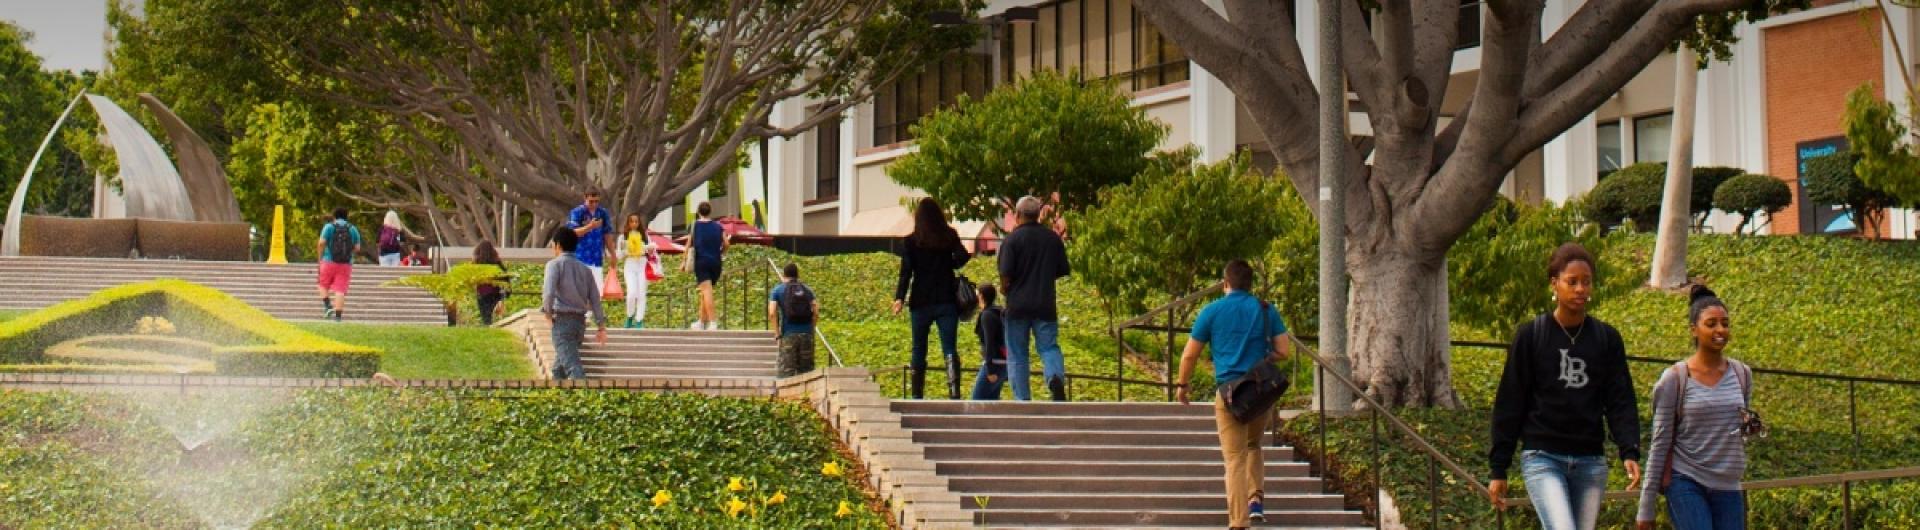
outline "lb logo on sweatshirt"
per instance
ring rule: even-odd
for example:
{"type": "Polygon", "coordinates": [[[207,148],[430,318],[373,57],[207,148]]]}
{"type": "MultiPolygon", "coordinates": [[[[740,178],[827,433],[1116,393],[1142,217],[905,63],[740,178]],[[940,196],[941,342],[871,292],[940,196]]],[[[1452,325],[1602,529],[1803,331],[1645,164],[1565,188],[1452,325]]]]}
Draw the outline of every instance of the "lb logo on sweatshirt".
{"type": "Polygon", "coordinates": [[[1574,389],[1582,388],[1588,384],[1589,378],[1586,372],[1587,361],[1569,356],[1569,349],[1559,349],[1560,355],[1560,374],[1558,379],[1565,382],[1565,388],[1574,389]]]}

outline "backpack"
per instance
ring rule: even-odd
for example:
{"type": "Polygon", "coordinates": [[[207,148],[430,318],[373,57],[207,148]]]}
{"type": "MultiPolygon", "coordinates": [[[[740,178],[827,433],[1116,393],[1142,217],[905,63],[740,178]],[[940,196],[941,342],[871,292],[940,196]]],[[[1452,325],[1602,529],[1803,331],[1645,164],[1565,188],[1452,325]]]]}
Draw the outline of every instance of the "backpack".
{"type": "Polygon", "coordinates": [[[382,226],[379,235],[379,249],[381,254],[391,254],[400,252],[402,249],[399,230],[390,226],[382,226]]]}
{"type": "Polygon", "coordinates": [[[779,305],[780,309],[787,323],[794,324],[812,324],[815,319],[813,305],[814,295],[806,285],[798,281],[791,281],[786,284],[779,305]]]}
{"type": "Polygon", "coordinates": [[[355,244],[354,237],[355,228],[349,223],[338,221],[333,223],[331,235],[327,241],[327,248],[329,257],[332,262],[340,264],[352,264],[355,244]]]}

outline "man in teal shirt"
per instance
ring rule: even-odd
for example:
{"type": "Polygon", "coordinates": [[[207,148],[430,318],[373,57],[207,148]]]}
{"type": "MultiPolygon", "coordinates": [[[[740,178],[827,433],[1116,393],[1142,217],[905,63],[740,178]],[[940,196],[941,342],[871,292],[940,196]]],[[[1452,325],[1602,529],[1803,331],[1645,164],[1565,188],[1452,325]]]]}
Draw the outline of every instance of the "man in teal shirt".
{"type": "MultiPolygon", "coordinates": [[[[1261,362],[1277,362],[1286,358],[1290,352],[1286,326],[1275,308],[1250,294],[1254,271],[1246,261],[1234,259],[1224,270],[1226,295],[1202,309],[1195,321],[1181,360],[1177,390],[1178,399],[1185,405],[1190,399],[1188,383],[1203,347],[1211,350],[1217,386],[1240,377],[1261,362]]],[[[1264,461],[1260,438],[1269,423],[1269,415],[1263,413],[1244,423],[1236,419],[1217,398],[1214,409],[1225,464],[1230,527],[1245,528],[1265,520],[1263,510],[1264,461]]]]}

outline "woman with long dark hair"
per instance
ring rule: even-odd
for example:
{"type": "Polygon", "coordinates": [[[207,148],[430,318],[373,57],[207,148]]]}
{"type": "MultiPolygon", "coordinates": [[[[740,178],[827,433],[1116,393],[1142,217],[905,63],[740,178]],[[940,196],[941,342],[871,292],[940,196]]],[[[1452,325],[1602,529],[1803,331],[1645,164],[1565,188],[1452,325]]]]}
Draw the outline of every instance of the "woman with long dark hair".
{"type": "Polygon", "coordinates": [[[658,267],[658,251],[647,233],[642,217],[639,213],[630,213],[625,217],[616,245],[619,255],[622,259],[624,277],[626,284],[626,320],[625,327],[637,329],[643,327],[646,314],[649,279],[646,273],[648,267],[658,267]]]}
{"type": "Polygon", "coordinates": [[[1654,528],[1658,494],[1666,495],[1668,512],[1676,530],[1744,530],[1747,510],[1740,483],[1746,469],[1745,437],[1761,429],[1749,424],[1753,379],[1750,367],[1724,355],[1731,338],[1729,309],[1707,286],[1695,285],[1689,300],[1689,330],[1693,340],[1693,354],[1664,372],[1653,388],[1653,423],[1646,468],[1650,487],[1642,489],[1636,527],[1644,530],[1654,528]]]}
{"type": "MultiPolygon", "coordinates": [[[[492,325],[497,313],[501,307],[500,303],[505,297],[505,289],[497,285],[481,285],[476,287],[480,320],[485,325],[492,325]]],[[[508,281],[507,271],[494,245],[491,241],[484,240],[474,247],[473,263],[480,265],[491,265],[499,269],[500,281],[503,285],[508,281]]]]}
{"type": "Polygon", "coordinates": [[[949,367],[948,399],[959,399],[957,340],[957,323],[962,312],[957,294],[956,270],[964,266],[971,257],[937,201],[930,197],[919,200],[914,212],[915,226],[905,240],[892,310],[897,315],[903,307],[910,308],[912,326],[911,391],[913,399],[922,399],[924,395],[926,360],[930,328],[937,324],[946,362],[949,367]]]}
{"type": "Polygon", "coordinates": [[[1587,314],[1597,271],[1595,258],[1579,244],[1566,243],[1553,252],[1546,267],[1556,307],[1519,327],[1510,347],[1493,407],[1489,492],[1495,505],[1504,507],[1508,471],[1516,445],[1521,448],[1523,478],[1542,525],[1547,530],[1593,530],[1609,472],[1604,447],[1610,433],[1628,475],[1627,489],[1633,489],[1640,479],[1639,428],[1636,395],[1626,361],[1623,340],[1613,327],[1587,314]]]}

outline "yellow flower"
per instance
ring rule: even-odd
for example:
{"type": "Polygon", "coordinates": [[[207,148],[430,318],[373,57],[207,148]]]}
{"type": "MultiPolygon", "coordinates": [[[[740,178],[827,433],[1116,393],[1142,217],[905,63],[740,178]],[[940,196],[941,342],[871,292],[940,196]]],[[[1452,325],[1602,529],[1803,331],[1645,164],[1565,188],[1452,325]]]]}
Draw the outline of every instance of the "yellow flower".
{"type": "Polygon", "coordinates": [[[654,507],[661,507],[670,503],[672,498],[669,492],[665,490],[659,490],[651,499],[654,507]]]}
{"type": "Polygon", "coordinates": [[[748,505],[736,498],[730,499],[727,505],[727,512],[729,516],[737,516],[741,511],[745,509],[748,505]]]}
{"type": "Polygon", "coordinates": [[[777,491],[772,497],[768,498],[765,504],[768,506],[774,506],[783,503],[787,498],[782,491],[777,491]]]}
{"type": "Polygon", "coordinates": [[[843,474],[841,469],[836,462],[829,461],[824,465],[821,471],[825,476],[832,476],[837,477],[843,474]]]}
{"type": "Polygon", "coordinates": [[[727,487],[727,490],[733,492],[739,492],[745,490],[746,488],[742,482],[742,478],[738,477],[732,477],[727,487]]]}
{"type": "Polygon", "coordinates": [[[836,517],[844,517],[854,514],[848,501],[841,501],[837,511],[835,514],[836,517]]]}

